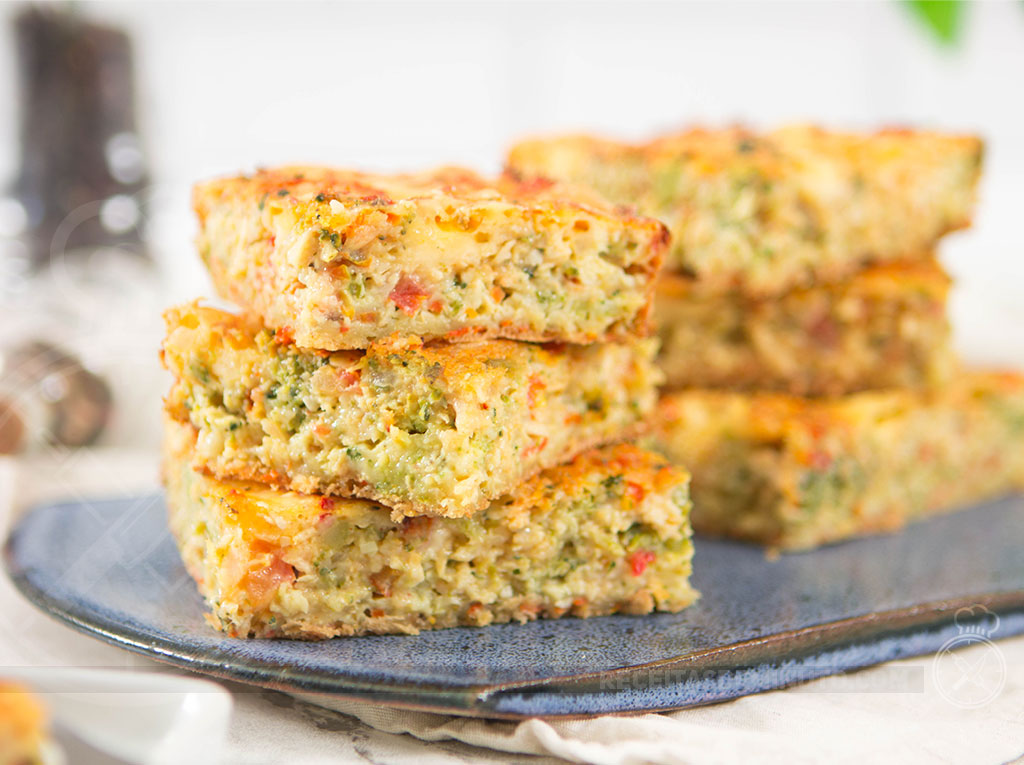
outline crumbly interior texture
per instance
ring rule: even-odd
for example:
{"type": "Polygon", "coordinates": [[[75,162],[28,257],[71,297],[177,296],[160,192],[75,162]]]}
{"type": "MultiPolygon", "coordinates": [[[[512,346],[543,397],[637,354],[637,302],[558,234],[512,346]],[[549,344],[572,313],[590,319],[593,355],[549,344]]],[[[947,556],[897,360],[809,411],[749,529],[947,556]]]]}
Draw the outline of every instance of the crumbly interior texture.
{"type": "Polygon", "coordinates": [[[713,391],[685,391],[664,396],[656,422],[658,447],[671,458],[687,465],[693,473],[694,526],[699,532],[733,537],[785,549],[805,549],[859,535],[897,530],[909,521],[1024,489],[1024,376],[1014,373],[968,372],[946,388],[925,395],[901,391],[863,393],[836,399],[819,400],[767,394],[751,395],[713,391]]]}
{"type": "Polygon", "coordinates": [[[657,221],[630,216],[587,192],[538,181],[523,184],[507,177],[486,181],[466,170],[446,169],[418,176],[373,176],[322,168],[292,167],[199,184],[193,197],[200,224],[199,250],[221,295],[257,313],[268,326],[292,337],[300,346],[328,350],[363,348],[396,332],[452,342],[488,338],[585,343],[647,333],[654,278],[668,244],[668,231],[657,221]]]}
{"type": "Polygon", "coordinates": [[[7,765],[41,765],[44,761],[44,753],[49,740],[47,732],[47,719],[41,704],[23,687],[0,679],[0,763],[7,765]]]}
{"type": "Polygon", "coordinates": [[[545,176],[587,185],[616,202],[630,204],[668,224],[673,237],[665,268],[691,277],[702,289],[718,292],[737,289],[749,295],[773,295],[801,286],[842,280],[867,263],[906,259],[927,254],[942,234],[970,224],[984,146],[977,137],[897,130],[868,134],[836,133],[804,125],[761,134],[742,129],[692,130],[633,145],[582,136],[530,140],[511,149],[508,166],[523,177],[545,176]]]}
{"type": "Polygon", "coordinates": [[[170,417],[195,429],[198,439],[192,455],[194,466],[218,477],[260,481],[276,488],[369,498],[390,506],[396,514],[459,517],[480,510],[544,468],[560,464],[588,448],[627,437],[654,411],[660,377],[653,360],[656,344],[654,338],[590,346],[544,346],[503,340],[426,346],[413,337],[375,345],[365,351],[317,352],[300,350],[249,318],[192,304],[168,311],[163,359],[175,378],[165,406],[170,417]]]}
{"type": "Polygon", "coordinates": [[[395,522],[386,508],[368,501],[274,491],[260,484],[217,480],[192,470],[190,453],[193,437],[189,428],[168,421],[165,468],[171,526],[187,568],[212,609],[211,623],[233,636],[315,639],[367,633],[414,633],[420,630],[551,617],[681,610],[698,597],[688,583],[692,556],[686,474],[651,453],[626,444],[590,451],[564,466],[545,471],[481,513],[462,519],[419,517],[395,522]]]}
{"type": "Polygon", "coordinates": [[[666,273],[659,281],[655,304],[655,317],[661,342],[659,362],[670,387],[777,391],[796,395],[833,396],[865,390],[891,388],[931,389],[949,382],[955,367],[946,304],[950,280],[935,261],[871,266],[845,282],[793,291],[778,297],[756,299],[737,294],[705,296],[687,279],[666,273]]]}

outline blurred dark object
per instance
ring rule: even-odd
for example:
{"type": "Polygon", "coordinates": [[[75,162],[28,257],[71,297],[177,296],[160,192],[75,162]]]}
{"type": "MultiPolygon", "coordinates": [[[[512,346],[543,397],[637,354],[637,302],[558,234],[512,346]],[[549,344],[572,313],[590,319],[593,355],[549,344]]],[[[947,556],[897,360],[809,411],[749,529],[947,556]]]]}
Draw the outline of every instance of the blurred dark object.
{"type": "Polygon", "coordinates": [[[0,370],[0,454],[16,453],[42,443],[47,443],[75,447],[89,445],[98,439],[109,421],[112,408],[112,395],[109,387],[104,380],[86,369],[76,359],[46,342],[34,341],[17,347],[3,355],[0,370]]]}
{"type": "Polygon", "coordinates": [[[122,31],[88,22],[77,14],[73,5],[28,6],[14,20],[20,93],[21,168],[12,197],[23,209],[24,229],[20,235],[34,270],[78,251],[113,246],[145,257],[140,193],[149,181],[136,127],[131,40],[122,31]]]}

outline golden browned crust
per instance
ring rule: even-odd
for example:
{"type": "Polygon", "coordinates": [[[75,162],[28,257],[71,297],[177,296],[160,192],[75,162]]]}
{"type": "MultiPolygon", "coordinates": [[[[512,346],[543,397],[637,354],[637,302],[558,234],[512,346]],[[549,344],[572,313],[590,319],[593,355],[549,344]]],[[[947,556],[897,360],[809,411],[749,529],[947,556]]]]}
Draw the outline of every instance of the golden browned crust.
{"type": "MultiPolygon", "coordinates": [[[[199,184],[194,189],[193,204],[202,226],[213,207],[226,203],[258,204],[275,197],[297,202],[328,204],[333,200],[362,212],[337,232],[349,240],[365,238],[369,235],[362,229],[376,217],[364,212],[365,206],[385,211],[403,201],[419,199],[440,199],[444,206],[458,207],[480,203],[507,202],[536,217],[560,215],[563,208],[579,209],[612,225],[626,224],[640,227],[659,237],[664,237],[664,227],[651,219],[632,214],[628,208],[612,205],[589,189],[537,178],[524,180],[513,174],[505,174],[493,179],[487,179],[468,169],[451,167],[415,174],[380,175],[336,168],[312,166],[289,166],[263,169],[250,174],[222,178],[199,184]]],[[[441,230],[450,225],[471,229],[480,221],[467,221],[461,226],[454,220],[436,223],[441,230]]]]}
{"type": "Polygon", "coordinates": [[[669,243],[663,224],[611,206],[588,191],[542,181],[520,181],[508,175],[488,181],[466,170],[448,168],[418,175],[376,176],[324,168],[290,167],[204,183],[195,187],[194,204],[200,222],[199,249],[221,295],[252,310],[270,327],[287,333],[302,347],[326,349],[361,348],[396,332],[452,342],[493,338],[584,343],[646,334],[654,281],[669,243]]]}

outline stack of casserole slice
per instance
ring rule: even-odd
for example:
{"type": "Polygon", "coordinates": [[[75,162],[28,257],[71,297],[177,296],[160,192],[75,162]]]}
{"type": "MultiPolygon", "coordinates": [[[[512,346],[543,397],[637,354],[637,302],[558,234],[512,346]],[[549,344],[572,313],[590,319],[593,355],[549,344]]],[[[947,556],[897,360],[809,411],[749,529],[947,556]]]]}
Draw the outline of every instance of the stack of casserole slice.
{"type": "Polygon", "coordinates": [[[193,303],[168,311],[163,357],[175,380],[166,401],[165,472],[173,533],[219,628],[238,636],[321,638],[562,616],[680,609],[692,603],[688,475],[659,456],[623,442],[636,435],[657,406],[655,340],[646,336],[655,278],[669,241],[663,224],[631,216],[573,189],[504,177],[489,181],[457,168],[415,176],[382,177],[318,168],[286,168],[202,184],[195,191],[200,251],[219,294],[242,308],[237,314],[193,303]]]}
{"type": "Polygon", "coordinates": [[[1017,373],[964,370],[954,358],[945,306],[950,280],[936,260],[935,248],[942,235],[970,224],[983,148],[978,138],[906,131],[846,134],[796,126],[760,135],[743,129],[693,130],[635,146],[584,137],[531,140],[514,147],[507,164],[519,179],[549,177],[585,184],[614,201],[666,221],[674,239],[658,286],[656,315],[662,342],[660,361],[673,391],[664,396],[655,420],[661,449],[693,470],[694,525],[698,530],[793,549],[895,528],[918,516],[955,508],[1024,487],[1024,379],[1017,373]]]}

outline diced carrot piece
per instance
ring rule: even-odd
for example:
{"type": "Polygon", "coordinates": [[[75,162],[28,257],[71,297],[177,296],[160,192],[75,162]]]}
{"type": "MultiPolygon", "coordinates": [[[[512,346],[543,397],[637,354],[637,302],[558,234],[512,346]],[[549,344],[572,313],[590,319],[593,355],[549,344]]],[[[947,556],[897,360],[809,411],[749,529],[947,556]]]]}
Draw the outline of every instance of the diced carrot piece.
{"type": "Polygon", "coordinates": [[[633,576],[641,576],[649,566],[656,559],[656,555],[653,551],[647,550],[638,550],[630,555],[628,559],[633,576]]]}
{"type": "Polygon", "coordinates": [[[415,315],[424,301],[428,298],[430,294],[426,292],[415,278],[403,273],[389,295],[389,299],[404,312],[410,316],[415,315]]]}
{"type": "Polygon", "coordinates": [[[639,484],[632,482],[627,482],[625,489],[626,496],[628,496],[633,502],[638,504],[643,501],[643,500],[646,495],[645,489],[639,484]]]}
{"type": "Polygon", "coordinates": [[[262,608],[269,604],[281,584],[294,581],[295,573],[291,565],[282,560],[278,555],[274,554],[270,563],[266,567],[248,572],[243,579],[242,586],[248,593],[253,604],[256,608],[262,608]]]}

